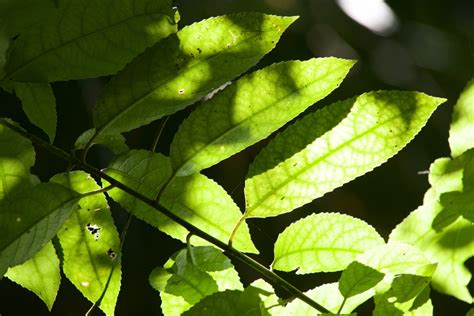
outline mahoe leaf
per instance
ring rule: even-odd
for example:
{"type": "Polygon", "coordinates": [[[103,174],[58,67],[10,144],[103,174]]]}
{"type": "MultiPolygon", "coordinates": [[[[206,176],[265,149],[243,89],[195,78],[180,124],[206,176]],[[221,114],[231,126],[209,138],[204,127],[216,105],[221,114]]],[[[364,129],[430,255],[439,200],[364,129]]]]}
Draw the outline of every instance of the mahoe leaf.
{"type": "MultiPolygon", "coordinates": [[[[0,157],[3,157],[0,160],[0,203],[14,193],[31,186],[30,169],[35,164],[35,152],[32,143],[28,140],[4,125],[0,124],[0,157]]],[[[11,123],[13,121],[7,120],[11,123]]]]}
{"type": "MultiPolygon", "coordinates": [[[[177,215],[222,241],[227,242],[234,227],[242,214],[236,204],[223,188],[212,180],[199,173],[188,177],[174,178],[164,191],[159,203],[177,215]]],[[[125,153],[115,159],[108,167],[106,173],[148,197],[154,200],[162,186],[172,173],[169,158],[162,155],[142,150],[134,150],[125,153]]],[[[112,198],[137,217],[171,236],[185,242],[188,231],[159,212],[122,191],[115,188],[108,192],[112,198]]],[[[233,246],[240,251],[257,253],[257,251],[251,240],[247,224],[243,225],[235,236],[233,246]]],[[[196,245],[209,245],[199,238],[193,238],[192,242],[196,245]]]]}
{"type": "Polygon", "coordinates": [[[75,207],[75,203],[79,197],[77,193],[60,185],[49,183],[41,183],[31,188],[23,190],[13,195],[11,199],[0,201],[0,275],[4,274],[5,268],[11,266],[19,264],[30,258],[43,247],[45,243],[52,239],[56,233],[67,219],[75,207]]]}
{"type": "Polygon", "coordinates": [[[42,23],[22,33],[15,41],[11,49],[8,62],[5,68],[6,77],[18,81],[36,82],[40,81],[45,82],[89,78],[112,74],[120,70],[138,54],[161,39],[176,31],[176,25],[173,19],[174,13],[171,7],[171,1],[165,0],[154,1],[148,0],[112,0],[92,1],[70,0],[61,2],[61,6],[57,13],[52,15],[42,23]]]}
{"type": "Polygon", "coordinates": [[[380,91],[367,93],[357,97],[335,103],[313,113],[296,122],[274,138],[270,143],[257,157],[251,165],[245,187],[245,193],[247,206],[246,217],[263,217],[274,216],[291,211],[370,171],[383,163],[398,152],[419,132],[438,105],[446,100],[432,97],[421,93],[396,91],[380,91]]]}
{"type": "Polygon", "coordinates": [[[374,247],[385,244],[383,240],[373,227],[358,219],[347,215],[334,213],[313,214],[290,225],[279,235],[274,248],[275,257],[272,266],[275,269],[282,271],[291,271],[298,268],[297,273],[301,274],[308,273],[338,271],[345,269],[357,256],[374,247]]]}
{"type": "Polygon", "coordinates": [[[428,316],[433,315],[433,306],[431,301],[429,298],[420,306],[414,309],[410,310],[411,302],[407,304],[399,303],[393,301],[393,295],[391,291],[378,295],[376,295],[374,299],[375,303],[375,308],[373,312],[373,316],[428,316]]]}
{"type": "Polygon", "coordinates": [[[152,271],[149,279],[150,283],[156,290],[160,291],[162,312],[166,316],[180,315],[205,297],[219,291],[232,290],[243,290],[243,286],[240,282],[239,277],[230,260],[214,247],[207,246],[205,247],[193,247],[191,255],[188,250],[181,250],[168,261],[163,268],[157,268],[152,271]]]}
{"type": "Polygon", "coordinates": [[[211,99],[203,104],[185,120],[176,134],[171,145],[170,157],[174,173],[181,177],[198,172],[219,162],[255,143],[265,138],[304,111],[311,105],[325,97],[340,84],[354,63],[353,61],[334,58],[319,58],[306,61],[293,61],[277,63],[243,77],[217,94],[211,99]]]}
{"type": "Polygon", "coordinates": [[[21,101],[23,109],[29,120],[35,125],[41,128],[48,136],[51,143],[54,141],[56,130],[57,120],[55,96],[51,87],[48,83],[33,83],[11,82],[12,85],[17,96],[21,101]]]}
{"type": "Polygon", "coordinates": [[[423,205],[416,209],[395,228],[390,235],[390,241],[401,241],[409,243],[420,249],[438,263],[436,271],[432,278],[431,285],[438,291],[455,297],[458,299],[468,303],[472,303],[472,297],[467,287],[471,278],[471,274],[467,268],[463,264],[466,260],[474,255],[474,226],[468,221],[462,218],[458,218],[455,222],[448,226],[440,232],[436,232],[431,226],[433,220],[443,209],[437,200],[437,195],[432,188],[425,195],[424,201],[423,205]]]}
{"type": "Polygon", "coordinates": [[[428,285],[430,281],[429,277],[407,274],[402,274],[394,279],[391,286],[391,294],[396,298],[397,302],[406,302],[413,299],[421,293],[428,285]]]}
{"type": "MultiPolygon", "coordinates": [[[[108,281],[109,275],[113,269],[112,275],[108,284],[107,289],[98,307],[107,315],[114,315],[115,307],[121,284],[121,269],[120,242],[119,235],[113,221],[107,201],[103,193],[98,193],[80,199],[78,203],[79,207],[69,218],[58,233],[59,240],[63,255],[63,272],[75,287],[89,300],[94,303],[100,298],[108,281]]],[[[79,171],[55,175],[51,180],[51,182],[60,184],[82,194],[101,189],[87,173],[79,171]]]]}
{"type": "Polygon", "coordinates": [[[372,288],[380,282],[384,278],[384,274],[372,268],[362,264],[356,261],[354,261],[343,271],[339,280],[339,290],[343,296],[347,298],[364,292],[372,288]]]}
{"type": "Polygon", "coordinates": [[[451,150],[451,155],[453,158],[458,156],[468,149],[474,148],[474,79],[472,79],[466,86],[460,96],[454,108],[452,116],[452,120],[449,133],[449,142],[451,150]]]}
{"type": "Polygon", "coordinates": [[[49,242],[31,258],[19,265],[9,268],[5,276],[14,282],[35,293],[46,305],[50,312],[54,303],[60,284],[60,274],[59,261],[52,243],[49,242]]]}
{"type": "Polygon", "coordinates": [[[94,113],[94,119],[97,135],[124,132],[147,124],[162,117],[176,112],[195,102],[216,88],[237,76],[254,65],[273,48],[284,30],[294,21],[295,17],[280,17],[255,13],[241,13],[211,18],[183,28],[178,33],[167,38],[146,51],[110,81],[97,103],[94,113]]]}
{"type": "MultiPolygon", "coordinates": [[[[344,300],[344,296],[340,293],[337,282],[335,283],[330,283],[319,286],[309,291],[305,292],[305,294],[334,313],[336,313],[344,300]]],[[[290,303],[280,312],[274,316],[289,316],[312,315],[324,315],[319,313],[306,303],[300,300],[296,299],[290,303]]],[[[355,309],[373,296],[374,292],[373,289],[357,295],[347,298],[341,311],[344,314],[350,314],[355,309]]]]}

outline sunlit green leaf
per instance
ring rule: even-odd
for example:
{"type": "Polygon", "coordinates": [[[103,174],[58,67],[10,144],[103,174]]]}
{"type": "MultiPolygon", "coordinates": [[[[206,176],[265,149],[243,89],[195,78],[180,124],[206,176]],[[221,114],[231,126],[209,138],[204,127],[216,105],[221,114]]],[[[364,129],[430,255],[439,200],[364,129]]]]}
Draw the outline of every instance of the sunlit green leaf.
{"type": "Polygon", "coordinates": [[[176,31],[176,25],[173,20],[174,13],[171,8],[171,1],[167,0],[152,1],[148,0],[119,0],[85,1],[72,0],[63,2],[59,12],[50,16],[42,23],[22,33],[13,44],[5,70],[8,77],[18,81],[56,81],[96,77],[116,73],[147,47],[176,31]]]}
{"type": "MultiPolygon", "coordinates": [[[[199,173],[191,176],[174,178],[164,191],[160,203],[177,215],[222,241],[227,242],[234,227],[242,214],[238,207],[222,187],[212,180],[199,173]]],[[[155,199],[161,187],[171,174],[171,167],[168,157],[143,150],[139,151],[134,150],[117,157],[109,166],[106,172],[111,176],[150,198],[155,199]]],[[[109,191],[110,196],[137,217],[175,238],[185,241],[188,231],[156,210],[125,193],[119,189],[113,189],[109,191]]],[[[243,225],[238,231],[234,239],[233,246],[240,251],[251,252],[258,252],[251,240],[247,225],[243,225]]],[[[198,237],[192,239],[192,243],[196,245],[209,245],[198,237]]]]}
{"type": "Polygon", "coordinates": [[[420,249],[438,263],[436,271],[432,278],[431,284],[436,290],[453,296],[468,303],[472,303],[472,297],[467,287],[471,278],[471,274],[467,268],[463,264],[466,260],[474,255],[474,226],[468,221],[462,218],[457,219],[454,223],[444,229],[439,233],[432,229],[431,225],[436,215],[442,210],[442,206],[437,202],[437,195],[432,188],[425,195],[424,204],[411,213],[407,218],[393,230],[390,236],[390,240],[394,240],[403,241],[412,244],[420,249]]]}
{"type": "Polygon", "coordinates": [[[411,302],[405,303],[398,303],[396,302],[391,291],[381,294],[375,296],[375,308],[373,312],[373,316],[428,316],[433,315],[433,306],[429,298],[420,306],[415,309],[410,309],[411,302]]]}
{"type": "MultiPolygon", "coordinates": [[[[66,276],[86,298],[95,303],[101,296],[109,279],[109,275],[114,267],[107,289],[98,307],[104,311],[106,315],[114,315],[115,307],[121,284],[121,264],[119,235],[115,226],[104,194],[100,193],[85,197],[79,200],[79,209],[72,214],[58,233],[59,242],[62,248],[63,258],[63,271],[66,276]]],[[[101,189],[87,173],[80,171],[60,174],[53,177],[51,181],[62,185],[82,194],[101,189]]]]}
{"type": "MultiPolygon", "coordinates": [[[[97,144],[102,145],[110,149],[113,153],[117,155],[129,150],[128,146],[126,145],[126,141],[125,137],[121,134],[112,134],[108,135],[101,135],[98,137],[96,137],[91,145],[97,144]]],[[[93,128],[88,130],[87,130],[80,135],[77,139],[75,143],[75,149],[78,150],[84,149],[89,142],[94,136],[96,130],[93,128]]]]}
{"type": "Polygon", "coordinates": [[[174,172],[179,176],[189,175],[211,166],[227,158],[266,137],[301,113],[311,105],[325,97],[340,84],[354,63],[353,61],[331,58],[321,58],[305,61],[293,61],[274,64],[264,69],[245,76],[206,102],[193,112],[187,120],[183,122],[172,143],[170,156],[174,172]]]}
{"type": "Polygon", "coordinates": [[[258,60],[273,48],[284,30],[294,21],[295,17],[280,17],[254,13],[242,13],[211,18],[188,26],[149,49],[131,63],[109,82],[103,95],[99,98],[94,114],[94,121],[98,134],[112,134],[127,131],[149,123],[162,117],[176,112],[195,102],[216,88],[237,76],[258,62],[258,60]]]}
{"type": "Polygon", "coordinates": [[[28,188],[31,184],[30,177],[30,168],[34,165],[35,159],[35,153],[31,141],[21,136],[4,125],[0,124],[0,202],[14,192],[20,191],[24,188],[28,188]]]}
{"type": "Polygon", "coordinates": [[[421,293],[424,288],[429,284],[431,278],[417,275],[406,274],[402,274],[394,279],[391,286],[391,292],[394,296],[398,302],[406,302],[414,298],[421,293]]]}
{"type": "MultiPolygon", "coordinates": [[[[328,283],[306,292],[304,293],[334,313],[336,313],[345,299],[338,289],[338,283],[328,283]]],[[[285,307],[281,313],[277,313],[276,316],[289,316],[312,315],[326,315],[318,313],[310,306],[301,300],[295,299],[285,307]]],[[[370,290],[363,293],[350,297],[346,300],[340,313],[348,314],[375,294],[373,290],[370,290]]]]}
{"type": "Polygon", "coordinates": [[[257,157],[250,167],[245,189],[247,208],[246,213],[247,217],[261,217],[274,216],[288,212],[311,201],[369,171],[380,165],[398,152],[419,132],[435,109],[444,99],[431,97],[421,93],[393,91],[369,92],[358,97],[335,103],[306,116],[289,127],[276,137],[257,157]]]}
{"type": "Polygon", "coordinates": [[[361,220],[347,215],[336,213],[322,213],[311,215],[292,224],[279,235],[275,245],[275,257],[272,265],[275,270],[290,271],[298,268],[297,274],[336,271],[345,269],[360,254],[369,249],[385,243],[374,228],[361,220]]]}
{"type": "Polygon", "coordinates": [[[49,183],[41,183],[31,188],[22,190],[13,195],[11,199],[0,202],[0,271],[2,276],[6,267],[19,264],[32,257],[38,251],[53,237],[67,219],[72,211],[78,198],[78,194],[71,190],[60,185],[49,183]]]}
{"type": "Polygon", "coordinates": [[[342,295],[347,298],[364,292],[372,288],[384,278],[384,274],[379,272],[374,269],[364,265],[356,261],[354,261],[343,271],[339,281],[339,289],[342,295]]]}
{"type": "Polygon", "coordinates": [[[47,306],[50,311],[56,298],[60,283],[60,276],[59,261],[54,248],[51,242],[49,242],[31,258],[19,265],[13,267],[9,269],[5,276],[16,283],[38,295],[47,306]]]}
{"type": "Polygon", "coordinates": [[[471,80],[467,85],[461,94],[454,108],[451,125],[449,133],[449,142],[451,150],[451,156],[456,157],[460,155],[465,151],[471,148],[474,148],[474,80],[471,80]]]}
{"type": "Polygon", "coordinates": [[[165,264],[164,268],[157,268],[152,271],[149,280],[151,285],[160,292],[162,303],[162,311],[165,316],[180,315],[205,297],[219,291],[232,290],[243,290],[243,286],[240,282],[239,277],[229,259],[222,254],[222,252],[212,247],[196,247],[192,248],[192,254],[187,250],[181,250],[171,259],[165,264]]]}

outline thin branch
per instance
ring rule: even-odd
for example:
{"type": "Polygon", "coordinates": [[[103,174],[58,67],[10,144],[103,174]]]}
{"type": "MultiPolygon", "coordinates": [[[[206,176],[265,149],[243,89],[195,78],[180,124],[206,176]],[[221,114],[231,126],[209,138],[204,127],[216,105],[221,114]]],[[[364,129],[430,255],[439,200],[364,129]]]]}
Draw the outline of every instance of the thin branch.
{"type": "Polygon", "coordinates": [[[151,152],[155,152],[156,150],[157,145],[159,141],[163,131],[170,117],[171,116],[167,116],[161,123],[156,135],[155,136],[151,149],[151,152]]]}
{"type": "Polygon", "coordinates": [[[75,164],[85,171],[96,177],[102,178],[111,184],[143,202],[144,203],[159,211],[172,220],[185,228],[194,235],[198,236],[220,248],[229,256],[242,262],[261,274],[267,281],[284,289],[294,296],[298,298],[319,311],[325,313],[330,313],[330,311],[307,296],[293,285],[258,262],[253,259],[214,237],[173,213],[155,201],[132,189],[91,165],[85,162],[81,161],[59,148],[34,135],[27,132],[3,119],[0,119],[1,124],[15,131],[19,134],[29,139],[36,144],[61,159],[75,164]]]}

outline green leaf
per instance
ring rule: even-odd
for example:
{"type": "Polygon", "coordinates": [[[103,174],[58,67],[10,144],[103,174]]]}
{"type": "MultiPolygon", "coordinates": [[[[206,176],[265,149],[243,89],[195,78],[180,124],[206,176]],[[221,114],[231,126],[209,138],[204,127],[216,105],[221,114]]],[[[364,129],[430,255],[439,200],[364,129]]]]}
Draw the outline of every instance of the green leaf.
{"type": "Polygon", "coordinates": [[[274,216],[288,212],[311,201],[369,171],[380,165],[398,152],[419,132],[435,109],[444,99],[430,97],[422,93],[394,91],[381,91],[367,93],[360,96],[336,103],[310,114],[290,126],[276,137],[257,157],[250,167],[245,189],[247,207],[246,217],[263,217],[274,216]]]}
{"type": "Polygon", "coordinates": [[[150,283],[156,290],[160,291],[162,312],[165,316],[180,315],[205,297],[219,291],[232,290],[243,290],[243,286],[240,282],[239,277],[229,259],[222,254],[222,252],[212,247],[209,246],[205,247],[198,247],[192,248],[192,254],[187,250],[181,250],[166,263],[164,268],[157,268],[152,271],[149,279],[150,283]]]}
{"type": "Polygon", "coordinates": [[[264,316],[268,315],[264,308],[262,311],[263,300],[267,292],[259,287],[250,286],[243,291],[228,290],[223,292],[219,292],[205,298],[198,303],[189,310],[182,314],[184,316],[219,316],[223,315],[230,316],[264,316]]]}
{"type": "Polygon", "coordinates": [[[442,207],[437,200],[437,196],[433,189],[430,189],[425,196],[423,205],[414,211],[401,223],[394,229],[390,235],[390,240],[393,241],[397,240],[409,243],[419,248],[427,255],[434,259],[438,264],[436,271],[432,278],[431,284],[438,291],[455,297],[470,304],[472,301],[472,297],[467,287],[471,278],[471,274],[467,268],[463,264],[466,260],[474,255],[474,226],[468,221],[462,218],[458,219],[452,224],[439,233],[431,228],[431,224],[436,215],[442,211],[442,207]]]}
{"type": "Polygon", "coordinates": [[[347,298],[364,292],[372,288],[380,282],[384,278],[384,274],[379,272],[374,269],[364,265],[356,261],[354,261],[343,271],[339,281],[339,289],[342,295],[347,298]]]}
{"type": "Polygon", "coordinates": [[[375,296],[375,308],[373,312],[373,316],[424,316],[433,315],[433,306],[429,298],[420,306],[415,309],[410,310],[411,302],[405,304],[397,303],[394,299],[393,295],[391,291],[381,294],[375,296]]]}
{"type": "Polygon", "coordinates": [[[32,257],[23,263],[9,269],[5,276],[14,282],[35,293],[47,306],[50,312],[54,302],[60,285],[60,276],[59,261],[54,248],[51,242],[47,242],[45,246],[32,257]]]}
{"type": "Polygon", "coordinates": [[[55,137],[57,120],[56,109],[56,102],[55,97],[50,85],[46,83],[33,83],[11,82],[17,96],[21,101],[23,109],[29,120],[35,125],[41,128],[48,136],[51,143],[53,142],[55,137]]]}
{"type": "MultiPolygon", "coordinates": [[[[343,296],[340,292],[338,286],[338,282],[332,283],[324,284],[304,293],[334,313],[337,312],[344,300],[343,296]]],[[[325,315],[316,312],[312,307],[300,300],[295,299],[284,308],[282,312],[276,315],[280,316],[318,315],[325,315]]],[[[347,298],[341,311],[344,314],[350,314],[353,310],[373,296],[375,291],[370,290],[363,293],[347,298]]]]}
{"type": "Polygon", "coordinates": [[[429,277],[407,274],[402,274],[394,279],[391,286],[391,292],[398,302],[406,302],[413,299],[421,293],[428,285],[430,281],[429,277]]]}
{"type": "Polygon", "coordinates": [[[255,143],[265,138],[304,111],[311,105],[325,97],[340,84],[354,63],[353,61],[334,58],[319,58],[306,61],[291,61],[274,64],[266,68],[243,77],[202,105],[185,120],[176,134],[172,143],[170,156],[174,172],[179,176],[183,176],[198,172],[219,162],[255,143]]]}
{"type": "MultiPolygon", "coordinates": [[[[223,242],[227,242],[234,227],[242,215],[237,205],[222,187],[212,180],[199,173],[188,177],[174,178],[164,191],[160,203],[175,214],[223,242]]],[[[151,199],[155,199],[162,186],[171,174],[171,166],[168,158],[162,155],[142,150],[138,151],[134,150],[125,153],[115,159],[107,168],[106,173],[127,185],[151,199]]],[[[112,198],[137,217],[175,238],[185,241],[188,234],[187,230],[154,209],[119,189],[115,188],[108,192],[112,198]]],[[[247,225],[243,225],[235,236],[233,246],[240,251],[257,253],[257,251],[251,240],[247,225]]],[[[193,238],[193,245],[208,245],[208,243],[198,238],[193,238]]]]}
{"type": "Polygon", "coordinates": [[[345,269],[361,253],[376,246],[385,244],[383,240],[374,228],[361,220],[347,215],[335,213],[322,213],[311,215],[292,224],[279,235],[275,245],[275,256],[272,267],[281,271],[291,271],[298,268],[297,273],[302,274],[306,273],[339,271],[345,269]]]}
{"type": "MultiPolygon", "coordinates": [[[[113,221],[107,201],[103,193],[98,193],[80,199],[78,203],[79,207],[69,218],[58,233],[59,242],[62,248],[63,258],[63,271],[66,276],[83,295],[92,302],[97,302],[109,281],[107,289],[98,306],[106,315],[114,315],[115,307],[121,284],[121,255],[119,235],[113,221]],[[112,275],[108,282],[110,272],[112,275]]],[[[79,171],[55,175],[51,180],[51,182],[60,184],[82,194],[101,189],[87,173],[79,171]]]]}
{"type": "MultiPolygon", "coordinates": [[[[112,134],[110,135],[101,135],[95,138],[91,144],[92,145],[98,144],[106,147],[110,149],[116,155],[117,155],[129,150],[129,148],[126,144],[126,138],[121,134],[112,134]]],[[[80,135],[77,139],[75,143],[75,149],[80,150],[85,148],[94,136],[96,131],[95,128],[87,130],[80,135]]]]}
{"type": "Polygon", "coordinates": [[[374,269],[385,274],[389,274],[393,275],[400,274],[410,274],[431,277],[436,270],[437,264],[428,258],[422,251],[417,248],[405,243],[393,241],[390,241],[389,243],[374,247],[361,254],[357,257],[357,261],[374,269]]]}
{"type": "Polygon", "coordinates": [[[0,22],[4,25],[5,31],[9,38],[13,37],[26,30],[35,26],[40,23],[40,22],[57,13],[52,1],[50,0],[2,0],[0,3],[0,15],[2,19],[0,22]]]}
{"type": "Polygon", "coordinates": [[[282,33],[296,18],[271,16],[258,13],[242,13],[211,18],[188,26],[149,49],[136,59],[110,81],[97,103],[94,114],[94,120],[97,134],[112,134],[131,130],[178,111],[195,102],[216,88],[237,76],[255,64],[274,47],[282,33]]]}
{"type": "Polygon", "coordinates": [[[49,183],[40,183],[32,188],[23,190],[13,195],[11,199],[0,202],[0,275],[3,275],[4,269],[7,267],[19,264],[30,258],[43,247],[45,243],[52,239],[56,233],[67,219],[72,211],[78,198],[78,194],[71,190],[60,185],[49,183]]]}
{"type": "Polygon", "coordinates": [[[12,46],[9,60],[5,68],[8,78],[20,81],[44,81],[48,82],[96,77],[116,73],[147,47],[176,31],[176,25],[173,20],[173,13],[170,0],[153,1],[147,0],[116,0],[90,1],[72,0],[63,3],[58,13],[51,16],[41,24],[22,33],[12,46]]]}
{"type": "Polygon", "coordinates": [[[452,116],[452,120],[449,133],[449,142],[451,150],[451,155],[453,158],[458,156],[468,149],[474,148],[474,78],[466,86],[460,96],[454,108],[452,116]]]}
{"type": "MultiPolygon", "coordinates": [[[[0,157],[3,157],[0,160],[0,202],[14,193],[31,186],[30,173],[30,168],[35,164],[35,152],[31,142],[17,133],[0,123],[0,157]]],[[[7,120],[11,123],[13,121],[7,120]]]]}

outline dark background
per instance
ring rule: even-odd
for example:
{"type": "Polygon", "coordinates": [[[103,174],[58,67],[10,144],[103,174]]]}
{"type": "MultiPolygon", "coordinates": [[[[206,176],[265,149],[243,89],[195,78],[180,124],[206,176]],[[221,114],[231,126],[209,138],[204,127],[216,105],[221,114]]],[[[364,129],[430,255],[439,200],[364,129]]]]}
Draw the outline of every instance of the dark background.
{"type": "MultiPolygon", "coordinates": [[[[257,259],[268,266],[272,259],[272,246],[278,234],[290,223],[313,212],[336,211],[354,215],[374,226],[385,239],[396,225],[422,202],[423,195],[428,187],[427,176],[417,173],[428,169],[431,162],[439,157],[450,156],[447,138],[452,107],[465,84],[474,74],[474,0],[421,0],[387,1],[397,17],[397,25],[389,32],[378,34],[360,25],[349,17],[334,0],[199,0],[175,1],[181,15],[180,27],[208,17],[232,12],[257,11],[282,15],[296,15],[301,16],[285,33],[276,48],[259,63],[257,69],[277,61],[327,56],[357,59],[357,63],[340,87],[327,98],[313,108],[371,90],[388,89],[416,90],[449,99],[434,114],[427,125],[415,139],[395,157],[372,172],[291,213],[274,218],[248,220],[255,244],[261,252],[257,259]]],[[[116,311],[117,315],[160,315],[160,296],[148,283],[148,276],[152,269],[163,264],[172,253],[183,247],[181,243],[168,237],[137,219],[133,219],[125,241],[122,287],[116,311]]],[[[58,133],[55,144],[65,149],[71,149],[77,136],[92,125],[90,111],[107,78],[53,83],[58,106],[58,133]]],[[[226,188],[239,205],[243,206],[243,181],[249,163],[266,142],[262,142],[203,172],[226,188]]],[[[33,294],[4,278],[0,283],[0,315],[48,315],[45,305],[33,294]]],[[[64,277],[51,315],[83,315],[91,305],[64,277]]],[[[469,308],[468,304],[432,291],[432,298],[436,315],[464,315],[469,308]]],[[[33,171],[45,181],[55,173],[64,171],[67,165],[42,151],[38,151],[37,164],[33,171]]],[[[0,92],[0,115],[12,117],[30,130],[42,133],[28,124],[20,109],[19,101],[13,96],[0,92]]],[[[303,290],[311,289],[323,283],[337,281],[339,274],[333,273],[298,276],[281,273],[303,290]]],[[[160,122],[155,122],[141,129],[126,134],[130,146],[134,148],[149,148],[160,122]]],[[[189,114],[190,108],[173,115],[166,127],[157,150],[167,154],[172,137],[182,119],[189,114]]],[[[90,154],[91,162],[104,167],[110,157],[107,152],[94,148],[90,154]]],[[[237,269],[246,284],[259,277],[252,271],[236,262],[237,269]]],[[[113,212],[119,229],[125,224],[127,213],[115,206],[113,212]]],[[[372,308],[368,302],[360,311],[360,315],[369,315],[372,308]]],[[[473,266],[472,258],[468,265],[473,266]]]]}

